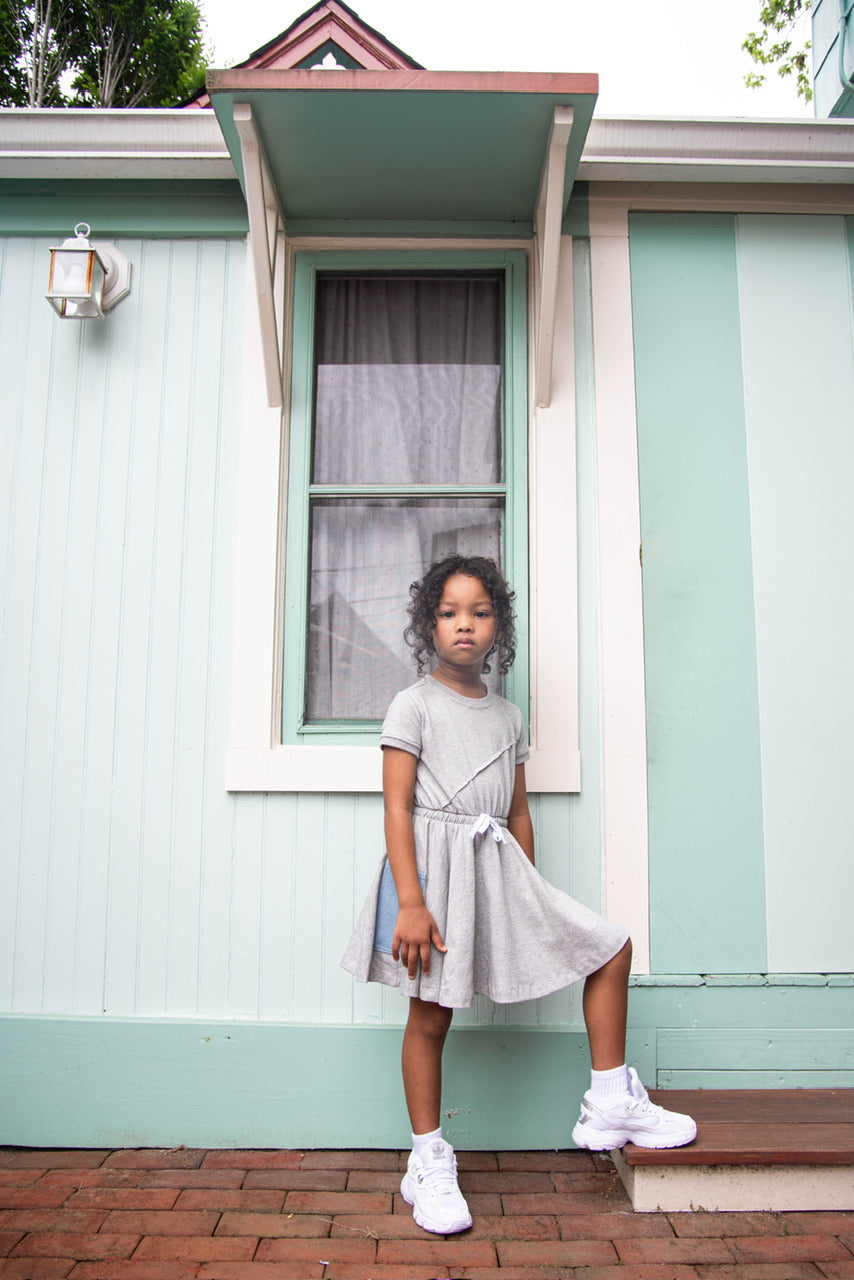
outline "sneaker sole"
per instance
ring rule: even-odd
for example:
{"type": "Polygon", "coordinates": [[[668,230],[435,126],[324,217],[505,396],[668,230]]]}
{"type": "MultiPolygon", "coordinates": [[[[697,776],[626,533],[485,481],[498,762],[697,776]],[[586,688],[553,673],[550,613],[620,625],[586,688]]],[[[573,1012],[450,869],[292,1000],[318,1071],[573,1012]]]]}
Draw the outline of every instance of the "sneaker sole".
{"type": "Polygon", "coordinates": [[[429,1232],[437,1234],[453,1234],[471,1228],[473,1221],[471,1215],[467,1215],[467,1219],[457,1219],[451,1224],[435,1225],[426,1219],[416,1204],[414,1192],[411,1188],[409,1175],[408,1173],[402,1178],[400,1191],[404,1199],[413,1209],[413,1217],[417,1225],[429,1232]]]}
{"type": "Polygon", "coordinates": [[[572,1131],[572,1139],[577,1147],[597,1151],[620,1149],[630,1142],[637,1146],[649,1149],[667,1149],[684,1146],[695,1139],[697,1133],[696,1124],[690,1126],[674,1134],[657,1136],[652,1134],[628,1133],[622,1130],[608,1131],[592,1131],[588,1128],[577,1125],[572,1131]]]}

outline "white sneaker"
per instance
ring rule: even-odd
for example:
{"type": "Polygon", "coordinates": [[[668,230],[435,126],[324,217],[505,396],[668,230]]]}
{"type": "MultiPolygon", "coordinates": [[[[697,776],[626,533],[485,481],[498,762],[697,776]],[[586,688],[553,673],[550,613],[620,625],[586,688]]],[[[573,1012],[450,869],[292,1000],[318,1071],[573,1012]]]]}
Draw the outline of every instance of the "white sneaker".
{"type": "Polygon", "coordinates": [[[576,1146],[598,1151],[622,1148],[628,1142],[647,1148],[667,1148],[685,1145],[696,1137],[697,1129],[694,1120],[690,1116],[668,1111],[651,1101],[634,1068],[628,1068],[630,1092],[606,1106],[595,1101],[589,1092],[584,1095],[579,1119],[572,1132],[572,1139],[576,1146]]]}
{"type": "Polygon", "coordinates": [[[452,1234],[469,1228],[472,1224],[472,1218],[466,1202],[459,1189],[457,1178],[457,1164],[453,1148],[442,1139],[429,1145],[420,1159],[412,1152],[409,1157],[407,1170],[401,1182],[401,1192],[407,1203],[413,1206],[413,1217],[417,1224],[427,1231],[442,1234],[452,1234]]]}

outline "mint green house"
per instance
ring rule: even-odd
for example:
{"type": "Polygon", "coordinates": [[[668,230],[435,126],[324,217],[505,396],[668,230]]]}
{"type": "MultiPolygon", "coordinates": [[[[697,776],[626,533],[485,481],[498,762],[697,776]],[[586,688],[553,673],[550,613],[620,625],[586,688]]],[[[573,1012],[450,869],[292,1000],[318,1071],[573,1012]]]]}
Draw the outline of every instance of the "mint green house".
{"type": "MultiPolygon", "coordinates": [[[[389,694],[409,679],[399,634],[406,587],[433,553],[464,546],[500,554],[517,589],[523,643],[509,692],[527,714],[533,751],[529,777],[543,873],[632,932],[636,969],[630,1009],[631,1061],[658,1088],[854,1085],[854,812],[854,588],[854,122],[597,119],[595,74],[429,73],[334,0],[323,0],[243,67],[210,73],[208,101],[173,111],[0,111],[2,629],[0,647],[0,1142],[25,1145],[398,1146],[408,1131],[396,1064],[405,1003],[395,992],[355,986],[338,962],[382,849],[378,723],[389,694]],[[131,261],[131,292],[101,319],[63,320],[47,304],[49,251],[82,222],[131,261]],[[435,300],[474,316],[463,342],[442,322],[409,339],[435,300]]],[[[566,1147],[588,1064],[578,990],[519,1006],[480,1004],[454,1021],[446,1075],[448,1130],[457,1146],[566,1147]]]]}
{"type": "Polygon", "coordinates": [[[810,7],[812,30],[812,59],[816,114],[822,117],[851,117],[854,113],[854,28],[851,5],[844,0],[812,0],[810,7]]]}

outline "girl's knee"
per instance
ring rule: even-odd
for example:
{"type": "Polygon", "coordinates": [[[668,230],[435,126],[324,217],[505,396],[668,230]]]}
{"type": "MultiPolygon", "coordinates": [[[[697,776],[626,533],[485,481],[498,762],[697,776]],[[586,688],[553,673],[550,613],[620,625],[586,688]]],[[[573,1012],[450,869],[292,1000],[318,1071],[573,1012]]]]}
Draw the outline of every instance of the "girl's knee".
{"type": "Polygon", "coordinates": [[[622,981],[627,981],[630,972],[632,959],[632,945],[630,937],[620,950],[615,953],[608,961],[597,970],[589,975],[590,979],[596,979],[600,974],[603,979],[618,979],[622,981]]]}
{"type": "Polygon", "coordinates": [[[612,959],[611,964],[618,968],[627,975],[630,971],[633,951],[631,938],[629,937],[622,948],[618,951],[612,959]]]}
{"type": "Polygon", "coordinates": [[[418,1033],[438,1039],[444,1039],[450,1026],[453,1014],[453,1010],[435,1003],[421,1000],[416,997],[410,999],[409,1018],[409,1023],[417,1028],[418,1033]]]}

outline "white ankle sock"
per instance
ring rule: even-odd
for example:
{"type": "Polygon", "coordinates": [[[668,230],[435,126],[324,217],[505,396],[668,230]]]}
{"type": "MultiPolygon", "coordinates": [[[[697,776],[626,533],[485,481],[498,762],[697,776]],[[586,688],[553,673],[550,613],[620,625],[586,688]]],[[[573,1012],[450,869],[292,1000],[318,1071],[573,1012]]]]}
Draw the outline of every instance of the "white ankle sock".
{"type": "Polygon", "coordinates": [[[429,1145],[434,1142],[443,1140],[442,1130],[441,1126],[435,1130],[428,1133],[419,1135],[412,1132],[412,1148],[415,1153],[419,1154],[429,1145]]]}
{"type": "Polygon", "coordinates": [[[590,1090],[591,1094],[600,1099],[607,1099],[618,1098],[629,1092],[629,1080],[627,1066],[625,1065],[606,1071],[591,1070],[591,1083],[590,1090]]]}

